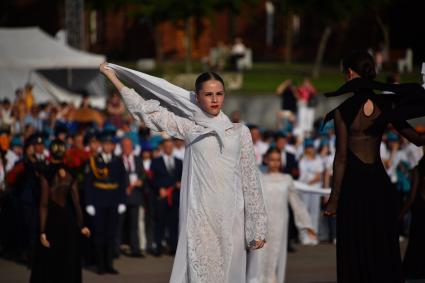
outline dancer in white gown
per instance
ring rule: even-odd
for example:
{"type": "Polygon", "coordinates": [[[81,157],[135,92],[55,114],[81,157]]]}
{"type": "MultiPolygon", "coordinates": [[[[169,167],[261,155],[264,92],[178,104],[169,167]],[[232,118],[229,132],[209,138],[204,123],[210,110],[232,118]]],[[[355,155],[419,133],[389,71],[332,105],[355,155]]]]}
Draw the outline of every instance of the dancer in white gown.
{"type": "Polygon", "coordinates": [[[250,131],[244,125],[231,123],[229,118],[220,110],[225,97],[223,80],[216,73],[205,73],[199,76],[195,84],[196,94],[192,98],[188,92],[165,81],[142,73],[111,64],[101,64],[100,71],[107,76],[120,92],[129,111],[138,119],[143,119],[147,126],[154,130],[165,131],[171,136],[187,141],[186,146],[181,189],[179,235],[178,246],[170,282],[175,283],[189,282],[198,283],[246,283],[246,263],[247,249],[258,249],[264,246],[267,228],[267,220],[261,185],[261,176],[256,164],[250,131]],[[115,74],[139,91],[125,87],[115,74]],[[159,99],[145,100],[153,95],[159,99]]]}
{"type": "Polygon", "coordinates": [[[294,186],[294,182],[291,176],[287,174],[283,174],[279,172],[281,165],[281,154],[279,150],[271,147],[266,154],[266,160],[268,172],[263,175],[264,186],[263,190],[268,218],[268,231],[267,244],[263,249],[250,252],[248,258],[248,268],[247,283],[285,283],[286,260],[287,256],[288,203],[294,211],[295,223],[301,235],[304,233],[313,240],[317,240],[316,233],[312,228],[311,219],[303,203],[298,196],[294,186]]]}

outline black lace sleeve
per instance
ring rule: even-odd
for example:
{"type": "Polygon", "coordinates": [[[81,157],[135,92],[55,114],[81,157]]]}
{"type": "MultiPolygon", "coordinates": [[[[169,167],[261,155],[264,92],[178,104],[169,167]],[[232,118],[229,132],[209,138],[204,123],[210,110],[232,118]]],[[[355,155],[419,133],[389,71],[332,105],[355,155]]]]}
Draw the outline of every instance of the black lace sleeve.
{"type": "Polygon", "coordinates": [[[41,188],[40,209],[40,233],[45,233],[46,224],[47,220],[48,212],[49,192],[49,185],[45,177],[41,177],[41,188]]]}
{"type": "Polygon", "coordinates": [[[344,176],[346,166],[348,143],[348,134],[347,127],[343,119],[340,111],[337,108],[334,113],[334,119],[336,134],[336,150],[333,167],[333,181],[331,194],[328,202],[326,208],[326,214],[336,214],[343,176],[344,176]]]}
{"type": "Polygon", "coordinates": [[[78,227],[81,228],[83,227],[83,215],[82,210],[80,204],[80,199],[76,181],[74,181],[71,187],[71,193],[73,204],[75,210],[77,223],[78,227]]]}

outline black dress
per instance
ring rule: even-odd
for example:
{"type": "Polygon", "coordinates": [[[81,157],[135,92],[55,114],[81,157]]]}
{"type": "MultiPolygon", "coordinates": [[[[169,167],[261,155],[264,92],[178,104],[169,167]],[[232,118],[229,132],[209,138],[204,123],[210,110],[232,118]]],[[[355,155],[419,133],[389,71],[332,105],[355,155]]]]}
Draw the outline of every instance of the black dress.
{"type": "Polygon", "coordinates": [[[294,93],[293,87],[291,85],[287,87],[286,87],[284,91],[282,92],[281,97],[281,109],[290,111],[296,114],[297,112],[297,100],[294,93]]]}
{"type": "Polygon", "coordinates": [[[50,244],[49,248],[44,247],[38,238],[32,269],[30,280],[31,283],[78,283],[82,282],[81,258],[80,249],[80,230],[82,226],[82,212],[79,203],[79,198],[76,184],[70,174],[67,171],[65,177],[60,177],[57,171],[50,176],[42,179],[42,189],[40,211],[40,231],[45,233],[50,244]],[[51,180],[49,184],[47,179],[51,180]]]}
{"type": "Polygon", "coordinates": [[[414,171],[414,184],[415,188],[412,188],[413,197],[413,202],[411,208],[411,220],[408,246],[405,255],[403,263],[404,274],[406,279],[418,280],[420,279],[425,280],[425,158],[422,158],[419,164],[414,171]]]}
{"type": "MultiPolygon", "coordinates": [[[[398,226],[399,204],[397,200],[396,188],[392,184],[383,166],[380,156],[380,145],[383,134],[390,122],[400,133],[408,139],[418,145],[425,143],[425,137],[416,133],[407,122],[399,120],[405,116],[388,115],[401,104],[392,97],[383,95],[376,95],[372,92],[373,87],[365,88],[363,79],[356,79],[358,82],[350,82],[338,93],[354,92],[354,94],[328,115],[325,121],[334,118],[337,138],[332,191],[327,207],[328,211],[337,212],[337,275],[338,283],[403,283],[401,259],[398,236],[398,226]],[[368,116],[364,113],[363,106],[369,100],[373,102],[373,112],[368,116]]],[[[423,95],[425,101],[425,93],[418,89],[418,95],[423,95]]]]}

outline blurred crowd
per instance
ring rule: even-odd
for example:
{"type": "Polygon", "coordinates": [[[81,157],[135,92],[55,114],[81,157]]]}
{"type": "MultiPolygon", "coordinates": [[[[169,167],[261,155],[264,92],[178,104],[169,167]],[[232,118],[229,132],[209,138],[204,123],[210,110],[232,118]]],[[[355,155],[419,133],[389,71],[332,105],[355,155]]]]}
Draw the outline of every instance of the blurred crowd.
{"type": "MultiPolygon", "coordinates": [[[[2,256],[30,264],[38,237],[39,179],[50,165],[51,156],[49,145],[54,140],[62,140],[67,146],[64,163],[77,182],[85,222],[89,228],[105,226],[107,239],[102,239],[102,245],[108,245],[108,255],[114,258],[124,255],[142,258],[147,253],[157,256],[165,254],[176,254],[180,181],[185,148],[184,142],[149,130],[142,122],[132,119],[118,93],[111,94],[105,109],[96,109],[90,106],[89,96],[84,95],[81,105],[51,102],[38,105],[34,99],[31,85],[27,84],[24,88],[16,90],[14,102],[4,98],[0,105],[0,252],[2,256]],[[108,207],[115,208],[113,213],[106,212],[108,207]]],[[[240,113],[235,112],[230,116],[233,122],[246,123],[251,131],[257,163],[261,170],[265,170],[267,161],[263,156],[271,146],[281,151],[282,165],[281,171],[290,175],[298,181],[318,189],[331,187],[333,158],[335,151],[335,135],[332,122],[320,127],[320,120],[314,120],[314,110],[317,105],[317,92],[309,79],[305,79],[301,85],[297,86],[287,79],[276,88],[282,99],[278,130],[269,130],[242,120],[240,113]]],[[[422,157],[422,150],[399,136],[394,129],[388,128],[381,145],[382,161],[392,181],[397,187],[401,203],[405,200],[410,190],[410,171],[422,157]]],[[[313,225],[321,241],[335,243],[335,218],[321,216],[328,197],[305,193],[299,193],[311,217],[313,225]]],[[[100,241],[94,232],[94,237],[82,240],[85,246],[83,258],[86,265],[94,264],[102,252],[98,247],[100,241]]],[[[288,250],[294,251],[298,238],[293,218],[290,217],[288,250]]],[[[400,226],[400,240],[408,236],[409,216],[408,213],[400,226]]]]}

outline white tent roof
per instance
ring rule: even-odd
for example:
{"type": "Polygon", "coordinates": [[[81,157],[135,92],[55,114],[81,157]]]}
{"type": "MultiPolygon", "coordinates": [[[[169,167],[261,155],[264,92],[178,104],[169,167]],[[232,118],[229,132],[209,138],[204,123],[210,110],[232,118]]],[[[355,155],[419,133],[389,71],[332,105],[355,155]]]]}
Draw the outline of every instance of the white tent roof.
{"type": "MultiPolygon", "coordinates": [[[[37,102],[56,101],[67,101],[78,103],[80,98],[77,95],[56,86],[52,83],[36,72],[36,70],[45,69],[64,69],[83,68],[97,69],[101,63],[105,61],[105,56],[101,55],[93,54],[75,49],[70,47],[46,33],[38,27],[29,27],[27,28],[0,28],[0,99],[7,98],[13,101],[15,96],[15,89],[24,87],[27,82],[31,82],[34,86],[33,92],[37,102]]],[[[99,107],[104,106],[104,98],[93,98],[93,104],[99,107]]]]}
{"type": "Polygon", "coordinates": [[[64,44],[47,34],[38,27],[29,27],[27,28],[0,28],[0,68],[27,69],[41,69],[64,68],[97,68],[101,63],[105,61],[105,56],[93,54],[75,49],[64,44]]]}

